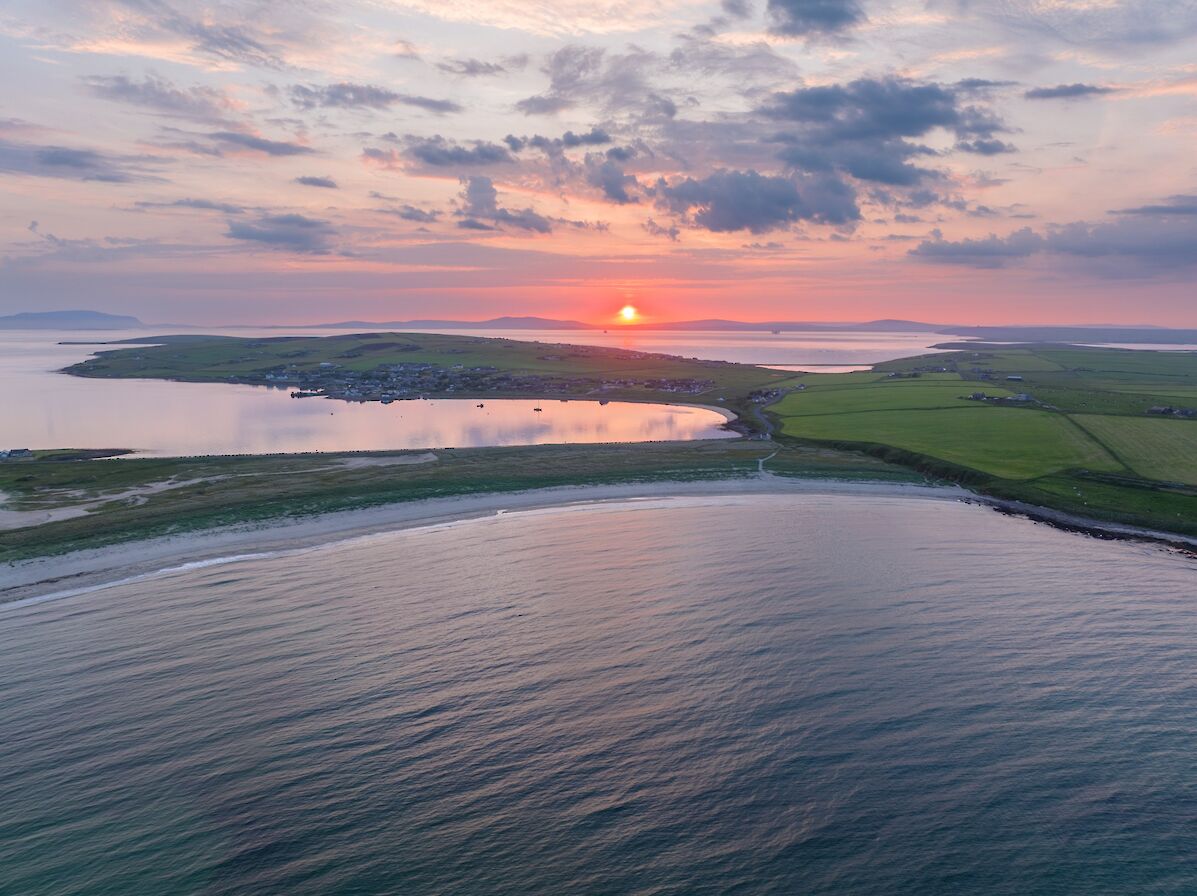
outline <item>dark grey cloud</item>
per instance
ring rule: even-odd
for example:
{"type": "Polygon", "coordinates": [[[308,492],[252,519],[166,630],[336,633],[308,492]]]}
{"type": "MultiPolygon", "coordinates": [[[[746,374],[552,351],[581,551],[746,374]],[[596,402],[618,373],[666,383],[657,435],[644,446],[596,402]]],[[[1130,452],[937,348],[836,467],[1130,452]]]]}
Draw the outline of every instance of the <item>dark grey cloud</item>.
{"type": "Polygon", "coordinates": [[[589,184],[601,190],[607,199],[620,204],[630,204],[638,200],[631,192],[639,189],[640,185],[634,175],[627,174],[618,162],[599,156],[593,159],[588,158],[586,162],[586,179],[589,184]]]}
{"type": "Polygon", "coordinates": [[[187,198],[168,201],[139,201],[134,204],[139,208],[158,208],[162,209],[179,208],[214,211],[226,214],[241,214],[246,209],[239,205],[204,199],[187,198]]]}
{"type": "Polygon", "coordinates": [[[1115,88],[1079,83],[1065,84],[1052,87],[1033,88],[1024,93],[1024,98],[1033,100],[1052,99],[1069,99],[1086,98],[1108,94],[1115,92],[1115,88]]]}
{"type": "Polygon", "coordinates": [[[108,100],[150,109],[162,114],[202,121],[221,121],[232,109],[231,103],[222,91],[213,88],[200,86],[185,88],[178,87],[168,80],[155,75],[148,75],[140,82],[123,75],[86,77],[82,80],[93,95],[108,100]]]}
{"type": "Polygon", "coordinates": [[[974,140],[958,141],[955,146],[956,150],[982,155],[992,155],[1016,152],[1017,148],[1012,144],[996,138],[981,138],[974,140]]]}
{"type": "Polygon", "coordinates": [[[553,138],[537,134],[530,136],[517,136],[510,134],[504,138],[504,142],[512,152],[520,152],[529,147],[552,154],[561,152],[563,149],[587,146],[598,146],[612,142],[612,136],[604,129],[594,126],[589,131],[578,133],[568,130],[560,137],[553,138]]]}
{"type": "Polygon", "coordinates": [[[474,141],[468,144],[462,144],[438,135],[428,138],[408,138],[405,151],[408,156],[426,165],[434,167],[469,167],[511,163],[515,161],[506,147],[485,141],[474,141]]]}
{"type": "Polygon", "coordinates": [[[860,215],[852,189],[833,177],[808,177],[800,181],[787,177],[763,175],[755,171],[735,171],[719,170],[700,180],[689,177],[669,183],[662,180],[654,187],[658,206],[690,219],[695,226],[716,232],[746,230],[753,233],[764,233],[805,220],[831,224],[847,224],[859,219],[860,215]]]}
{"type": "Polygon", "coordinates": [[[839,35],[866,21],[864,10],[857,0],[768,0],[766,8],[771,22],[770,31],[775,34],[791,37],[810,37],[839,35]]]}
{"type": "Polygon", "coordinates": [[[0,139],[0,172],[31,176],[112,183],[125,183],[137,181],[159,181],[163,179],[154,173],[161,161],[151,157],[114,155],[91,149],[15,142],[0,139]]]}
{"type": "Polygon", "coordinates": [[[209,133],[209,137],[217,142],[271,156],[281,157],[311,154],[315,152],[311,147],[286,141],[276,141],[243,132],[225,131],[209,133]]]}
{"type": "Polygon", "coordinates": [[[420,223],[434,223],[441,215],[440,211],[433,210],[424,210],[406,203],[396,208],[377,209],[377,211],[409,221],[420,223]]]}
{"type": "Polygon", "coordinates": [[[446,114],[464,111],[464,107],[453,101],[397,92],[386,88],[373,85],[340,82],[328,85],[294,85],[289,89],[292,102],[299,108],[307,110],[318,108],[366,108],[378,110],[387,109],[395,105],[403,105],[422,109],[439,114],[446,114]]]}
{"type": "MultiPolygon", "coordinates": [[[[490,177],[474,176],[465,179],[461,196],[461,212],[468,221],[488,220],[499,226],[506,226],[537,233],[546,234],[552,232],[552,221],[529,208],[514,210],[499,206],[497,192],[490,177]]],[[[462,221],[458,226],[467,226],[466,221],[462,221]]]]}
{"type": "Polygon", "coordinates": [[[296,214],[278,214],[274,215],[264,215],[252,222],[239,220],[228,222],[227,236],[234,239],[262,244],[276,249],[313,254],[325,254],[331,250],[331,239],[336,232],[328,222],[296,214]]]}
{"type": "Polygon", "coordinates": [[[932,239],[924,241],[908,252],[910,256],[933,262],[964,265],[982,268],[995,268],[1003,266],[1012,259],[1021,259],[1041,251],[1044,239],[1029,228],[1024,227],[1002,238],[992,234],[983,238],[954,241],[945,240],[939,231],[935,231],[932,239]]]}
{"type": "Polygon", "coordinates": [[[1166,214],[1144,214],[1121,217],[1110,221],[1084,222],[1050,226],[1040,233],[1024,227],[1004,237],[993,235],[979,239],[945,240],[938,231],[909,253],[913,257],[933,262],[992,268],[1040,254],[1060,258],[1085,259],[1087,273],[1110,277],[1147,277],[1197,267],[1197,216],[1170,216],[1166,214]]]}
{"type": "Polygon", "coordinates": [[[748,0],[722,0],[721,7],[726,14],[738,19],[744,19],[752,16],[752,8],[748,0]]]}
{"type": "Polygon", "coordinates": [[[1192,216],[1197,216],[1197,195],[1178,194],[1168,198],[1166,202],[1161,204],[1152,204],[1135,207],[1113,210],[1113,214],[1123,215],[1192,216]]]}
{"type": "Polygon", "coordinates": [[[978,78],[966,78],[955,82],[952,86],[961,91],[976,92],[983,92],[1008,87],[1015,86],[1017,82],[1004,80],[1002,81],[978,78]]]}
{"type": "Polygon", "coordinates": [[[842,171],[860,180],[910,187],[936,173],[912,163],[916,158],[936,155],[930,148],[912,141],[940,128],[956,134],[958,150],[985,155],[1015,151],[1013,146],[994,137],[1007,129],[1001,120],[984,108],[961,99],[972,91],[957,86],[895,77],[858,79],[846,84],[832,84],[774,93],[759,111],[768,118],[786,123],[788,129],[773,138],[783,146],[779,158],[798,169],[809,171],[842,171]]]}
{"type": "Polygon", "coordinates": [[[295,183],[302,185],[313,187],[331,189],[337,189],[338,185],[334,179],[328,177],[314,176],[299,176],[294,179],[295,183]]]}
{"type": "Polygon", "coordinates": [[[479,231],[495,231],[499,228],[471,218],[461,220],[457,224],[457,228],[479,231]]]}

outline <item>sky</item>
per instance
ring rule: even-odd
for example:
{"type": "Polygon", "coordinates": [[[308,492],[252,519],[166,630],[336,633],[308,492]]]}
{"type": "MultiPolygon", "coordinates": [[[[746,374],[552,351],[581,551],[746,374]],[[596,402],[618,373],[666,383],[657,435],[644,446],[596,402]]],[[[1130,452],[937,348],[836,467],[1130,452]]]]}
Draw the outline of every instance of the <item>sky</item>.
{"type": "Polygon", "coordinates": [[[251,324],[533,315],[604,323],[629,302],[651,321],[694,319],[849,321],[900,318],[955,324],[1058,323],[1197,324],[1197,0],[453,0],[7,0],[0,8],[0,313],[85,308],[138,316],[148,322],[251,324]]]}

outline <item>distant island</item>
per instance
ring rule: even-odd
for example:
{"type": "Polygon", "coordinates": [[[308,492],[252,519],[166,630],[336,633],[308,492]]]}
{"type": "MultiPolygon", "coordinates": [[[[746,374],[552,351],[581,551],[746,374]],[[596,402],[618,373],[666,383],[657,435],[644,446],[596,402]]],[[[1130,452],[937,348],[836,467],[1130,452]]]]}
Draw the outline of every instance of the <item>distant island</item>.
{"type": "Polygon", "coordinates": [[[135,317],[85,310],[68,310],[44,312],[26,312],[0,317],[0,329],[80,330],[118,330],[144,328],[143,323],[135,317]]]}

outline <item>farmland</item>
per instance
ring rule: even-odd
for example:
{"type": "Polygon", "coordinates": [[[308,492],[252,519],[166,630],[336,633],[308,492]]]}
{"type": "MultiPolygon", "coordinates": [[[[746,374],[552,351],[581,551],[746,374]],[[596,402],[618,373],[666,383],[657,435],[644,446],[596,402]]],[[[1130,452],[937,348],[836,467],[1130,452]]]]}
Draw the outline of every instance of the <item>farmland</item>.
{"type": "Polygon", "coordinates": [[[810,376],[772,408],[783,438],[852,448],[966,483],[977,491],[1096,518],[1176,531],[1197,531],[1197,354],[1054,346],[978,346],[968,349],[877,364],[871,377],[810,376]]]}

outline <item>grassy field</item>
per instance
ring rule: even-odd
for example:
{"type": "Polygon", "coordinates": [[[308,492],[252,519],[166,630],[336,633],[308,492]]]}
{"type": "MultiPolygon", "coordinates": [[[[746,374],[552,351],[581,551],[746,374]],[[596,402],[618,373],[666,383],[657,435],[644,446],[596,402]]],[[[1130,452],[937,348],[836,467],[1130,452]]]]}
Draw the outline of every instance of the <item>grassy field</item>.
{"type": "MultiPolygon", "coordinates": [[[[858,413],[880,411],[949,408],[977,408],[977,402],[967,400],[967,396],[975,390],[957,379],[955,383],[924,383],[920,380],[884,380],[869,388],[843,387],[809,388],[803,392],[791,392],[771,409],[778,417],[799,417],[817,415],[858,413]]],[[[996,397],[1008,396],[1012,393],[1004,389],[990,387],[985,390],[988,395],[996,397]]]]}
{"type": "Polygon", "coordinates": [[[925,455],[1002,478],[1029,479],[1068,469],[1119,470],[1123,468],[1108,452],[1060,414],[1006,407],[982,407],[973,406],[941,410],[895,410],[784,417],[783,434],[834,442],[878,443],[925,455]]]}
{"type": "Polygon", "coordinates": [[[1078,415],[1072,418],[1110,449],[1124,463],[1137,474],[1145,478],[1167,482],[1197,485],[1197,421],[1173,419],[1078,415]]]}
{"type": "Polygon", "coordinates": [[[805,390],[791,393],[771,408],[784,437],[859,449],[966,482],[978,491],[1100,519],[1193,534],[1197,528],[1197,419],[1154,416],[1148,410],[1160,406],[1197,407],[1197,353],[1144,351],[1060,346],[978,346],[968,349],[877,364],[870,378],[805,377],[805,390]],[[1024,392],[1033,399],[1026,403],[961,401],[959,396],[981,391],[994,398],[1024,392]]]}

